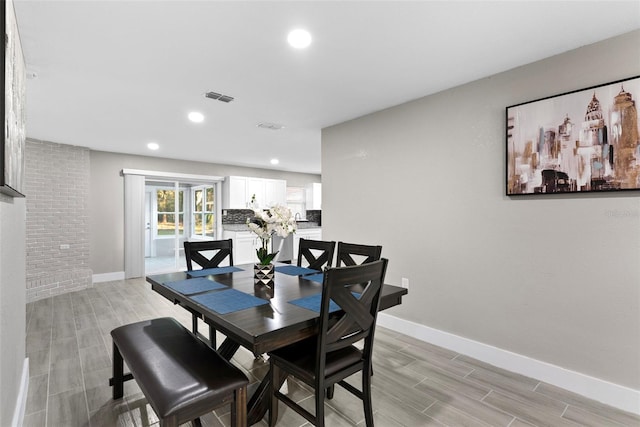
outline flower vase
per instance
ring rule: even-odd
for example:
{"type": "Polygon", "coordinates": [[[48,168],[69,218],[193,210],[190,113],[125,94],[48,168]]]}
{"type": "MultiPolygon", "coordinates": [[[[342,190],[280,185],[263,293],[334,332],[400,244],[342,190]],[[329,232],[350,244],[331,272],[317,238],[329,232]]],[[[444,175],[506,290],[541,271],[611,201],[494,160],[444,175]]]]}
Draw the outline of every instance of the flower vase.
{"type": "Polygon", "coordinates": [[[269,287],[273,287],[274,283],[275,270],[273,264],[264,265],[257,263],[254,266],[254,280],[256,285],[261,285],[269,287]]]}

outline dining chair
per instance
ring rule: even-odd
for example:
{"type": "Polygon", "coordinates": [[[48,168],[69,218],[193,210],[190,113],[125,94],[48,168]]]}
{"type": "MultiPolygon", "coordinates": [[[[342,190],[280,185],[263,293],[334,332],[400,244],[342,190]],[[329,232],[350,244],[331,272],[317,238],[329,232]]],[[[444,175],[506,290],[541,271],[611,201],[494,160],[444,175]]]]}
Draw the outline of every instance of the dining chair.
{"type": "Polygon", "coordinates": [[[336,243],[335,241],[325,241],[313,240],[301,238],[299,241],[298,252],[297,266],[302,267],[303,260],[309,264],[305,267],[312,269],[322,271],[324,267],[331,267],[336,243]]]}
{"type": "MultiPolygon", "coordinates": [[[[339,242],[338,242],[336,259],[336,264],[339,268],[343,265],[348,266],[364,264],[379,260],[381,257],[382,246],[378,245],[367,245],[339,242]]],[[[332,386],[327,389],[327,398],[332,400],[334,393],[334,387],[332,386]]]]}
{"type": "Polygon", "coordinates": [[[388,260],[384,259],[361,265],[331,268],[327,269],[325,273],[321,298],[318,335],[276,350],[269,353],[271,387],[270,392],[271,402],[269,416],[269,426],[274,426],[278,416],[278,401],[282,402],[316,426],[324,426],[324,410],[325,390],[332,385],[338,384],[363,401],[366,426],[373,427],[373,413],[371,397],[371,379],[373,342],[381,289],[385,276],[388,260]],[[301,407],[292,399],[278,390],[287,375],[291,375],[314,389],[315,399],[315,415],[301,407]],[[343,380],[361,370],[362,378],[361,390],[343,380]],[[353,344],[364,340],[364,345],[361,350],[353,344]],[[332,309],[330,302],[336,303],[340,310],[332,309]],[[355,289],[361,292],[354,294],[355,289]]]}
{"type": "Polygon", "coordinates": [[[187,271],[192,271],[194,262],[203,269],[214,268],[218,267],[222,261],[229,257],[229,266],[233,266],[233,239],[225,240],[203,241],[197,241],[193,242],[185,241],[184,244],[185,255],[187,267],[187,271]],[[212,254],[207,254],[212,251],[212,254]]]}
{"type": "Polygon", "coordinates": [[[339,267],[343,265],[348,266],[368,263],[379,260],[381,256],[382,246],[377,246],[365,245],[341,242],[338,242],[337,249],[337,266],[339,267]]]}
{"type": "MultiPolygon", "coordinates": [[[[233,266],[233,239],[225,240],[203,241],[188,242],[190,241],[184,241],[184,246],[187,271],[194,271],[193,263],[197,264],[201,269],[216,268],[228,257],[229,266],[233,266]]],[[[192,331],[197,337],[198,331],[198,315],[187,308],[192,314],[192,331]]],[[[214,328],[209,325],[209,339],[212,347],[216,348],[216,332],[214,328]]]]}

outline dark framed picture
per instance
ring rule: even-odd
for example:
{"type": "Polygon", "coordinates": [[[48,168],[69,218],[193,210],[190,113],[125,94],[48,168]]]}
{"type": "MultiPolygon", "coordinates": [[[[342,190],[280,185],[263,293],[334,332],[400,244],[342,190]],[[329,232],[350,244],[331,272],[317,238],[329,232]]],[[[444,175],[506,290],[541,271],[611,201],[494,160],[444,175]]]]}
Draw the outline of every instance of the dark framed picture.
{"type": "Polygon", "coordinates": [[[4,120],[3,134],[0,140],[0,192],[15,197],[23,197],[24,163],[24,153],[26,136],[25,127],[25,81],[26,77],[25,64],[12,0],[2,0],[2,10],[0,19],[3,24],[6,43],[1,79],[4,89],[5,97],[2,109],[4,120]]]}
{"type": "Polygon", "coordinates": [[[640,189],[640,136],[638,111],[636,103],[640,94],[640,75],[630,78],[507,107],[506,112],[506,141],[507,145],[506,192],[507,196],[553,193],[607,192],[640,189]]]}

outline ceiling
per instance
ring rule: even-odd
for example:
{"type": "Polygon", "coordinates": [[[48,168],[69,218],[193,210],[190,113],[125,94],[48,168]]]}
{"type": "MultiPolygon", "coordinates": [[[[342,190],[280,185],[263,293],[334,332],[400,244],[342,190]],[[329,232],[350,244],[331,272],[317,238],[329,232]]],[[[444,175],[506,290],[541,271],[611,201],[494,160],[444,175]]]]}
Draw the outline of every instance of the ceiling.
{"type": "Polygon", "coordinates": [[[126,1],[14,0],[27,68],[27,137],[99,150],[309,173],[321,173],[320,141],[323,128],[604,39],[640,28],[640,1],[375,1],[172,1],[146,0],[126,1]],[[295,50],[286,43],[288,31],[301,27],[312,33],[313,43],[305,50],[295,50]],[[203,97],[208,90],[235,97],[229,104],[203,97]],[[190,110],[204,113],[205,121],[197,124],[186,120],[190,110]],[[258,123],[283,124],[282,130],[259,128],[258,123]],[[152,152],[145,146],[154,140],[161,148],[152,152]],[[268,161],[275,157],[281,162],[274,166],[268,161]]]}

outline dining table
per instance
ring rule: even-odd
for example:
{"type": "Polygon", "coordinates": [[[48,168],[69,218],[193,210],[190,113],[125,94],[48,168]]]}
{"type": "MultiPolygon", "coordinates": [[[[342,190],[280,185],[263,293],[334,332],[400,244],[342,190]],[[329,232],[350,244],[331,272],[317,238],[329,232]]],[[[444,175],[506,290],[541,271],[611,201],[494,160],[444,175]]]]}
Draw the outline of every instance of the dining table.
{"type": "MultiPolygon", "coordinates": [[[[256,285],[254,279],[253,264],[221,267],[203,270],[183,271],[150,275],[146,277],[153,290],[173,303],[178,304],[206,323],[212,331],[217,330],[226,337],[216,350],[229,361],[241,345],[258,356],[307,338],[317,334],[323,277],[323,272],[284,263],[275,263],[275,274],[272,286],[256,285]]],[[[249,399],[247,408],[249,425],[259,423],[268,409],[270,377],[267,373],[249,399]]],[[[384,283],[381,292],[379,311],[401,304],[403,296],[407,294],[407,289],[384,283]]],[[[351,291],[362,292],[361,284],[354,284],[351,291]]],[[[216,344],[214,340],[207,342],[215,348],[216,344]]],[[[206,341],[206,336],[197,335],[206,341]]]]}

